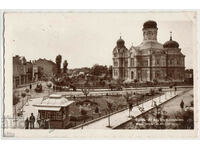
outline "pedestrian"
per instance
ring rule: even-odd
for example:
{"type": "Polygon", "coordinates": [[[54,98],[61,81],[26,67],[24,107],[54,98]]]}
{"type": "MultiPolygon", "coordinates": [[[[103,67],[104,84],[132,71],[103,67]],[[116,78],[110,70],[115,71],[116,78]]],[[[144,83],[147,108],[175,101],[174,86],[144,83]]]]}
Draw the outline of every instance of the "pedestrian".
{"type": "Polygon", "coordinates": [[[30,86],[30,91],[32,88],[32,84],[30,84],[29,88],[30,86]]]}
{"type": "Polygon", "coordinates": [[[25,121],[25,129],[29,129],[29,121],[28,116],[25,121]]]}
{"type": "Polygon", "coordinates": [[[184,101],[182,100],[180,104],[181,109],[185,108],[184,107],[184,101]]]}
{"type": "Polygon", "coordinates": [[[30,120],[30,129],[34,129],[35,117],[33,114],[34,113],[31,113],[30,120]]]}
{"type": "Polygon", "coordinates": [[[175,87],[175,91],[177,91],[177,87],[175,87]]]}

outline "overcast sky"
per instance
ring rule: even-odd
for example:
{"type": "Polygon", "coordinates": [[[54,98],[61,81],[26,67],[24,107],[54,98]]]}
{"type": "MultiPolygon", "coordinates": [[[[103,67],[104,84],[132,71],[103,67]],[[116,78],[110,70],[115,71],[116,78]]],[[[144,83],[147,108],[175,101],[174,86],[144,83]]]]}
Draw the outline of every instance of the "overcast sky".
{"type": "Polygon", "coordinates": [[[191,16],[180,13],[113,13],[7,13],[5,16],[5,38],[6,40],[5,45],[6,51],[12,51],[12,56],[16,55],[25,56],[27,60],[32,60],[42,58],[50,59],[55,61],[55,57],[61,53],[63,61],[65,58],[69,63],[68,68],[86,67],[90,67],[95,64],[110,65],[112,64],[112,51],[121,33],[127,48],[130,48],[132,42],[135,47],[143,41],[142,27],[144,22],[148,20],[154,20],[157,22],[158,30],[158,35],[157,39],[161,43],[168,41],[170,36],[170,31],[172,31],[173,39],[177,41],[179,44],[183,54],[186,55],[185,60],[186,68],[193,68],[193,31],[193,25],[191,16]]]}

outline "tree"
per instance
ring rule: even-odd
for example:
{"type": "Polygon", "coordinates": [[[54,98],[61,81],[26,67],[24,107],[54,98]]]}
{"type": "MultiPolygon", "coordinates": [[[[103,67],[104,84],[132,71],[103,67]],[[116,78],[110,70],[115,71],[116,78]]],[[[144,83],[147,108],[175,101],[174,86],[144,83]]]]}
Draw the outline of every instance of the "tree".
{"type": "Polygon", "coordinates": [[[22,102],[22,110],[23,112],[24,104],[24,98],[26,97],[26,93],[22,92],[24,93],[21,93],[22,99],[23,97],[22,102]]]}
{"type": "Polygon", "coordinates": [[[13,92],[13,105],[16,105],[19,101],[20,100],[19,93],[15,92],[14,94],[13,92]]]}
{"type": "Polygon", "coordinates": [[[30,96],[30,92],[29,94],[30,90],[27,88],[25,89],[26,95],[27,100],[26,98],[26,104],[29,105],[29,101],[28,97],[30,96]]]}
{"type": "Polygon", "coordinates": [[[56,73],[58,76],[61,72],[61,67],[62,57],[63,56],[59,55],[56,57],[56,73]]]}
{"type": "Polygon", "coordinates": [[[129,111],[129,118],[130,116],[131,118],[130,113],[133,107],[133,104],[131,99],[132,93],[125,92],[127,93],[124,95],[124,99],[125,98],[128,105],[129,111]]]}
{"type": "Polygon", "coordinates": [[[50,89],[52,86],[53,85],[49,82],[48,84],[47,82],[47,86],[49,90],[48,91],[48,92],[50,96],[50,89]]]}
{"type": "Polygon", "coordinates": [[[16,121],[17,117],[17,104],[20,100],[19,93],[18,92],[14,92],[13,95],[13,103],[15,110],[14,111],[14,115],[16,116],[14,116],[16,121]]]}
{"type": "Polygon", "coordinates": [[[86,86],[88,85],[87,82],[84,84],[84,88],[83,86],[81,90],[82,91],[86,98],[87,101],[87,97],[90,91],[88,87],[86,86]]]}
{"type": "Polygon", "coordinates": [[[91,68],[91,72],[89,72],[93,75],[99,76],[103,74],[107,74],[108,70],[107,66],[105,66],[96,64],[91,68]]]}
{"type": "Polygon", "coordinates": [[[112,66],[109,66],[108,70],[108,74],[110,77],[111,79],[112,77],[112,70],[113,72],[112,68],[113,70],[112,66]]]}
{"type": "Polygon", "coordinates": [[[110,122],[110,116],[112,109],[113,104],[112,100],[108,99],[108,93],[106,94],[107,96],[106,103],[109,111],[108,120],[108,126],[106,126],[110,128],[111,127],[110,122]]]}
{"type": "Polygon", "coordinates": [[[177,124],[177,128],[180,129],[194,129],[194,112],[193,107],[188,107],[187,109],[183,111],[182,109],[182,111],[178,111],[175,115],[175,116],[177,120],[181,120],[182,121],[178,121],[177,124]]]}
{"type": "Polygon", "coordinates": [[[67,69],[68,63],[66,59],[63,63],[63,73],[67,73],[67,69]]]}

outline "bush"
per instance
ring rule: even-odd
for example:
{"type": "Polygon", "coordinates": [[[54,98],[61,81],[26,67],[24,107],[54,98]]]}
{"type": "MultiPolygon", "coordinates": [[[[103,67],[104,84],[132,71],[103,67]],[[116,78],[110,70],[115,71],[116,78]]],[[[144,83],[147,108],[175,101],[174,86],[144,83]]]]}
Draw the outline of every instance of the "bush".
{"type": "Polygon", "coordinates": [[[190,103],[191,108],[192,107],[194,106],[194,105],[192,100],[190,103]]]}
{"type": "Polygon", "coordinates": [[[26,95],[27,94],[23,92],[22,94],[21,92],[21,96],[24,98],[26,95]]]}
{"type": "Polygon", "coordinates": [[[39,93],[42,92],[42,85],[41,84],[37,84],[36,89],[35,87],[35,91],[39,93]]]}
{"type": "Polygon", "coordinates": [[[13,95],[13,105],[15,105],[19,102],[20,98],[15,92],[13,95]]]}
{"type": "Polygon", "coordinates": [[[26,93],[29,93],[29,89],[27,87],[25,90],[26,93]]]}
{"type": "Polygon", "coordinates": [[[52,84],[51,83],[47,83],[47,87],[50,88],[52,87],[52,84]]]}

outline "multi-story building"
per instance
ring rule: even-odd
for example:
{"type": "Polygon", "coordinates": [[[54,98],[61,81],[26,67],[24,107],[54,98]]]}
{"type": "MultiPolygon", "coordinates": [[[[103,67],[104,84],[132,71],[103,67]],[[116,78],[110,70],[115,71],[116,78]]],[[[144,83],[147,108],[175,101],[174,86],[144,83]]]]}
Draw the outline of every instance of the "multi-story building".
{"type": "Polygon", "coordinates": [[[17,55],[13,57],[13,88],[17,88],[18,87],[29,83],[32,82],[32,64],[31,62],[27,62],[25,58],[26,57],[21,57],[17,55]]]}
{"type": "Polygon", "coordinates": [[[39,59],[35,61],[33,61],[34,71],[34,78],[38,79],[36,78],[41,79],[42,77],[43,76],[44,76],[48,78],[49,77],[53,77],[54,73],[55,75],[56,69],[56,65],[53,61],[45,59],[39,59]]]}
{"type": "Polygon", "coordinates": [[[184,82],[184,76],[185,64],[184,60],[185,56],[183,55],[179,46],[178,42],[172,40],[172,36],[170,33],[170,40],[162,44],[157,41],[157,31],[158,33],[157,23],[154,21],[148,21],[143,24],[143,40],[141,44],[137,46],[133,46],[128,50],[125,45],[125,41],[121,38],[117,41],[116,46],[113,50],[113,79],[130,80],[136,80],[140,82],[152,81],[156,80],[159,82],[171,81],[180,82],[184,82]]]}

